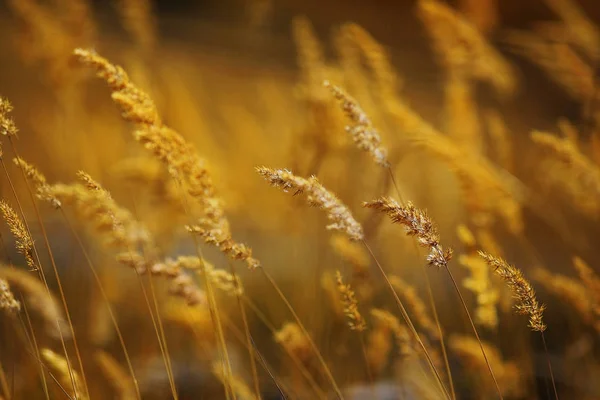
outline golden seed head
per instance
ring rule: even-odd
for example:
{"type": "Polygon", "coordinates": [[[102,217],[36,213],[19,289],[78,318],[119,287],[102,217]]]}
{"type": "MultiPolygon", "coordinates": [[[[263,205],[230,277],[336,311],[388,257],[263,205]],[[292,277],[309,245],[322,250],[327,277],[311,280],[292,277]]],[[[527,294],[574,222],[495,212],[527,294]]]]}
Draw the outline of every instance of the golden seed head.
{"type": "Polygon", "coordinates": [[[39,172],[35,167],[24,160],[20,158],[14,158],[13,161],[24,173],[26,177],[35,188],[37,197],[41,200],[49,202],[53,207],[57,209],[61,207],[61,202],[54,196],[50,193],[49,186],[44,175],[39,172]]]}
{"type": "Polygon", "coordinates": [[[10,314],[14,314],[20,311],[21,304],[15,299],[8,282],[4,279],[0,278],[0,309],[5,310],[10,314]]]}
{"type": "Polygon", "coordinates": [[[502,258],[496,257],[479,250],[479,254],[494,271],[494,272],[504,280],[512,291],[514,296],[517,301],[515,309],[518,314],[529,315],[529,322],[528,326],[533,330],[542,332],[546,330],[546,326],[543,322],[543,313],[545,306],[537,301],[536,295],[534,289],[524,277],[521,271],[515,267],[510,265],[502,258]]]}
{"type": "Polygon", "coordinates": [[[405,227],[407,235],[416,237],[419,244],[430,249],[430,253],[427,257],[428,264],[439,268],[447,266],[452,257],[452,249],[444,251],[441,245],[437,229],[425,211],[418,209],[409,201],[406,206],[401,206],[394,200],[388,197],[384,197],[370,202],[364,202],[363,207],[372,208],[387,214],[393,223],[400,223],[405,227]]]}
{"type": "Polygon", "coordinates": [[[338,291],[342,298],[342,302],[344,306],[344,312],[347,318],[350,329],[360,332],[364,331],[366,328],[366,322],[358,309],[358,303],[355,294],[350,285],[344,283],[340,272],[336,270],[336,279],[338,291]]]}
{"type": "Polygon", "coordinates": [[[32,270],[37,270],[38,266],[33,258],[34,250],[34,242],[32,238],[21,219],[10,205],[4,201],[0,199],[0,210],[9,228],[15,239],[17,251],[24,256],[28,267],[32,270]]]}
{"type": "Polygon", "coordinates": [[[8,113],[12,112],[13,108],[11,104],[7,99],[0,97],[0,134],[7,136],[16,136],[18,130],[12,119],[8,117],[8,113]]]}
{"type": "Polygon", "coordinates": [[[389,167],[389,163],[387,159],[387,150],[381,146],[381,139],[379,133],[373,126],[369,118],[356,101],[352,98],[340,88],[332,84],[328,81],[324,81],[323,85],[330,90],[334,97],[340,102],[342,110],[352,122],[352,125],[347,126],[346,130],[350,135],[358,148],[370,154],[376,163],[384,167],[389,167]]]}
{"type": "Polygon", "coordinates": [[[286,351],[293,355],[303,362],[308,362],[312,357],[312,349],[308,340],[302,331],[302,329],[295,323],[287,322],[282,327],[282,328],[274,333],[274,337],[275,341],[284,347],[286,351]]]}
{"type": "Polygon", "coordinates": [[[275,170],[264,166],[262,167],[256,167],[256,171],[268,182],[274,187],[281,189],[285,192],[293,191],[295,195],[303,193],[306,194],[309,205],[317,207],[324,211],[331,222],[326,228],[332,230],[343,232],[352,240],[359,241],[364,238],[362,226],[355,220],[350,211],[338,198],[319,183],[316,177],[312,176],[308,179],[303,178],[296,176],[290,171],[286,169],[279,169],[275,170]]]}
{"type": "Polygon", "coordinates": [[[64,388],[70,388],[74,393],[75,398],[82,399],[87,399],[88,397],[85,393],[83,382],[79,373],[69,366],[69,364],[64,357],[47,348],[43,348],[40,352],[42,357],[58,374],[58,379],[64,388]],[[72,379],[74,383],[74,388],[72,384],[72,379]]]}

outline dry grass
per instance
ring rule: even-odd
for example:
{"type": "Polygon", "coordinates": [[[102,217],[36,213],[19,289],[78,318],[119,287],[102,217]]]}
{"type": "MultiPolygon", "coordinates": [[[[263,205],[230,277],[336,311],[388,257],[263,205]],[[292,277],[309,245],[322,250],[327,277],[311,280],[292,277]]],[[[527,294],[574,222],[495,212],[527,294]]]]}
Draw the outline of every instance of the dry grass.
{"type": "MultiPolygon", "coordinates": [[[[330,4],[284,6],[268,0],[215,4],[214,9],[240,12],[225,31],[186,33],[195,43],[179,44],[173,38],[186,24],[166,28],[169,21],[149,0],[119,0],[112,9],[84,0],[12,0],[1,20],[0,50],[6,61],[0,69],[0,211],[6,223],[0,233],[0,325],[0,394],[1,398],[144,399],[390,398],[457,399],[599,398],[598,333],[600,329],[600,253],[595,245],[600,213],[600,113],[597,83],[600,35],[597,21],[573,0],[547,0],[547,8],[556,15],[551,21],[531,21],[531,29],[514,29],[497,1],[460,1],[457,9],[437,0],[421,0],[396,23],[410,27],[422,26],[422,37],[409,46],[385,37],[382,4],[346,4],[331,14],[354,22],[328,23],[330,4]],[[216,52],[202,41],[235,41],[239,52],[216,52]],[[298,75],[278,60],[295,49],[298,75]],[[282,39],[276,29],[288,25],[291,35],[282,39]],[[288,18],[295,6],[308,14],[288,18]],[[331,31],[331,43],[321,40],[326,27],[331,31]],[[265,182],[291,196],[283,196],[265,186],[265,182]],[[103,85],[85,75],[93,72],[103,85]]],[[[418,34],[403,32],[411,43],[418,34]]]]}

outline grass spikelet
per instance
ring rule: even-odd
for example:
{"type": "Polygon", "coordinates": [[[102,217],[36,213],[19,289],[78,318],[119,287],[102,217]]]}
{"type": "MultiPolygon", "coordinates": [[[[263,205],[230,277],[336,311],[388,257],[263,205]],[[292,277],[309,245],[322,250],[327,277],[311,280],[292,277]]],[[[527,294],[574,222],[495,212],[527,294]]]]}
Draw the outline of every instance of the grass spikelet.
{"type": "Polygon", "coordinates": [[[79,171],[78,176],[84,185],[76,183],[71,185],[57,184],[50,186],[49,193],[64,203],[73,206],[76,213],[80,214],[83,221],[89,221],[94,232],[104,239],[105,245],[118,251],[117,260],[124,265],[135,269],[138,273],[143,274],[149,271],[152,275],[162,276],[171,281],[171,294],[182,297],[190,305],[202,304],[205,299],[204,292],[199,288],[194,280],[179,265],[170,265],[170,269],[163,264],[151,259],[157,255],[150,254],[146,257],[140,253],[141,248],[146,251],[154,252],[156,247],[148,230],[132,216],[130,212],[117,204],[108,191],[86,173],[79,171]]]}
{"type": "Polygon", "coordinates": [[[510,133],[501,114],[495,110],[489,109],[484,114],[484,118],[491,143],[490,147],[493,153],[493,156],[496,162],[506,170],[510,172],[514,170],[514,159],[513,144],[511,140],[510,133]]]}
{"type": "Polygon", "coordinates": [[[439,332],[436,324],[430,316],[424,301],[423,301],[414,287],[410,285],[398,276],[392,276],[389,277],[390,281],[399,294],[404,300],[408,308],[412,311],[412,315],[416,321],[421,327],[431,338],[438,339],[440,338],[439,332]]]}
{"type": "Polygon", "coordinates": [[[134,39],[136,43],[142,50],[147,51],[153,48],[156,41],[156,22],[152,11],[152,2],[148,0],[118,0],[118,10],[121,15],[123,26],[134,39]]]}
{"type": "Polygon", "coordinates": [[[596,25],[589,19],[575,1],[571,0],[545,0],[545,2],[562,20],[568,32],[566,39],[573,44],[585,51],[589,58],[593,60],[597,59],[599,55],[598,50],[600,47],[600,31],[596,25]]]}
{"type": "MultiPolygon", "coordinates": [[[[239,295],[243,294],[243,287],[240,278],[220,269],[217,269],[212,265],[206,261],[194,256],[180,256],[174,259],[168,258],[161,262],[152,265],[150,269],[154,274],[168,276],[175,276],[182,275],[184,270],[200,270],[201,266],[205,266],[208,276],[214,286],[231,295],[239,295]]],[[[186,287],[181,287],[181,290],[185,291],[186,287]]],[[[176,288],[182,285],[175,285],[176,288]]]]}
{"type": "Polygon", "coordinates": [[[458,13],[445,4],[436,0],[419,0],[418,5],[418,14],[422,19],[433,41],[435,49],[443,65],[451,69],[460,68],[469,73],[474,78],[491,83],[500,93],[509,94],[515,90],[516,82],[511,67],[495,49],[489,45],[481,33],[458,13]]]}
{"type": "Polygon", "coordinates": [[[447,122],[445,130],[451,138],[464,147],[469,149],[473,154],[478,154],[482,152],[482,141],[480,115],[474,95],[474,86],[464,71],[456,69],[451,69],[447,74],[446,82],[444,87],[445,95],[445,118],[447,122]]]}
{"type": "Polygon", "coordinates": [[[17,251],[24,256],[27,266],[32,270],[38,270],[39,267],[34,259],[34,243],[32,238],[21,219],[9,204],[2,200],[0,202],[0,210],[2,213],[3,217],[15,239],[17,251]]]}
{"type": "Polygon", "coordinates": [[[465,247],[466,253],[459,256],[458,261],[463,267],[469,271],[469,276],[463,279],[462,285],[476,296],[476,307],[474,317],[476,324],[487,327],[492,329],[496,329],[498,325],[497,305],[499,301],[499,293],[493,286],[489,276],[490,272],[484,260],[477,256],[476,250],[477,242],[472,232],[466,226],[461,224],[457,228],[457,233],[460,240],[465,247]]]}
{"type": "Polygon", "coordinates": [[[363,207],[372,208],[384,213],[391,219],[393,223],[400,223],[405,227],[407,235],[416,237],[417,241],[421,246],[429,248],[430,252],[427,258],[428,264],[439,268],[443,267],[447,267],[448,263],[452,257],[452,250],[443,250],[437,230],[427,213],[417,208],[410,202],[405,206],[401,206],[394,200],[388,197],[384,197],[370,202],[364,202],[363,207]]]}
{"type": "MultiPolygon", "coordinates": [[[[375,308],[371,310],[371,315],[377,323],[377,324],[390,330],[393,334],[399,350],[399,354],[403,357],[409,356],[415,354],[415,348],[409,330],[402,324],[399,321],[393,314],[385,310],[375,308]]],[[[375,358],[384,356],[380,354],[375,358]]]]}
{"type": "Polygon", "coordinates": [[[370,154],[374,161],[379,165],[386,168],[390,166],[387,156],[387,150],[381,146],[381,140],[379,132],[374,127],[370,119],[354,99],[352,98],[340,88],[332,84],[328,81],[324,81],[323,85],[330,90],[333,95],[340,103],[342,110],[353,124],[346,127],[346,131],[348,132],[359,149],[370,154]]]}
{"type": "Polygon", "coordinates": [[[355,242],[351,241],[344,235],[331,235],[330,243],[336,253],[340,255],[343,259],[355,267],[359,272],[367,270],[370,264],[369,255],[366,253],[364,248],[355,242]]]}
{"type": "Polygon", "coordinates": [[[300,327],[296,323],[286,322],[280,329],[274,333],[274,340],[287,350],[287,352],[294,355],[297,359],[306,364],[312,359],[312,349],[308,340],[300,327]]]}
{"type": "MultiPolygon", "coordinates": [[[[523,395],[524,387],[524,379],[520,370],[514,363],[504,361],[500,352],[496,347],[489,343],[485,342],[483,343],[489,362],[493,365],[494,371],[497,371],[498,379],[503,389],[503,395],[513,397],[519,397],[523,395]]],[[[484,369],[486,363],[479,348],[478,342],[471,337],[459,335],[452,335],[449,340],[449,347],[462,361],[468,368],[474,372],[484,369]]]]}
{"type": "MultiPolygon", "coordinates": [[[[7,116],[13,109],[12,105],[7,99],[0,97],[0,134],[6,136],[16,136],[18,131],[17,127],[12,119],[7,116]]],[[[0,151],[0,157],[2,154],[0,151]]]]}
{"type": "Polygon", "coordinates": [[[564,169],[561,173],[568,172],[568,178],[562,179],[553,179],[551,175],[546,178],[555,181],[569,197],[572,202],[578,206],[578,208],[596,218],[600,212],[600,203],[596,200],[599,193],[600,195],[600,170],[597,165],[590,160],[583,154],[571,140],[567,138],[563,139],[551,134],[537,131],[535,131],[530,134],[533,142],[549,153],[551,158],[557,161],[564,169]]]}
{"type": "Polygon", "coordinates": [[[88,397],[83,389],[84,387],[80,376],[78,372],[70,369],[68,364],[65,358],[47,348],[43,348],[40,352],[42,357],[58,374],[58,380],[65,389],[71,387],[71,378],[74,382],[73,393],[74,398],[83,400],[88,399],[88,397]]]}
{"type": "Polygon", "coordinates": [[[538,302],[534,289],[524,277],[521,271],[515,267],[508,264],[505,260],[491,255],[479,250],[479,254],[494,271],[497,275],[501,277],[511,289],[516,300],[515,309],[518,314],[527,315],[529,316],[528,326],[534,331],[544,332],[547,327],[543,321],[543,312],[546,307],[538,302]]]}
{"type": "Polygon", "coordinates": [[[135,132],[134,137],[139,142],[159,160],[166,165],[171,175],[181,182],[193,201],[198,202],[204,215],[195,225],[188,226],[188,230],[202,237],[207,244],[215,245],[231,258],[244,261],[251,270],[261,265],[259,261],[252,257],[251,249],[247,246],[233,241],[222,205],[222,201],[217,195],[211,176],[205,166],[205,162],[182,136],[162,123],[155,104],[150,97],[131,82],[127,74],[121,67],[113,65],[93,51],[77,49],[73,52],[80,62],[96,69],[98,76],[106,81],[112,92],[112,98],[121,110],[124,118],[136,124],[142,128],[135,132]]]}
{"type": "MultiPolygon", "coordinates": [[[[85,185],[74,183],[69,185],[63,184],[55,184],[50,186],[49,192],[64,204],[71,206],[75,212],[89,222],[90,226],[103,240],[106,246],[121,250],[125,252],[137,252],[138,244],[148,244],[150,237],[145,228],[134,219],[130,212],[118,205],[106,190],[99,187],[93,188],[89,183],[85,185]]],[[[142,263],[131,265],[141,272],[145,272],[145,267],[142,263]]]]}
{"type": "Polygon", "coordinates": [[[557,42],[549,41],[535,34],[524,32],[514,31],[507,34],[505,39],[512,47],[514,52],[526,58],[541,68],[547,76],[560,86],[570,97],[581,102],[585,102],[593,98],[595,93],[594,74],[594,69],[579,55],[577,51],[564,42],[562,38],[557,42]]]}
{"type": "Polygon", "coordinates": [[[228,375],[224,373],[223,369],[221,364],[217,362],[213,364],[212,370],[214,375],[226,386],[230,386],[233,390],[235,394],[235,398],[242,400],[259,400],[253,393],[252,391],[243,380],[238,377],[234,375],[228,375]]]}
{"type": "Polygon", "coordinates": [[[573,257],[573,265],[586,289],[592,303],[592,310],[597,320],[600,320],[600,278],[592,269],[592,268],[579,257],[573,257]]]}
{"type": "Polygon", "coordinates": [[[352,289],[349,284],[344,283],[340,272],[336,270],[336,277],[337,287],[342,299],[344,307],[344,312],[348,320],[348,324],[351,330],[359,332],[363,332],[368,327],[365,320],[358,309],[358,302],[352,289]]]}
{"type": "Polygon", "coordinates": [[[469,276],[462,281],[463,287],[471,291],[476,297],[476,307],[474,316],[475,322],[479,325],[487,327],[492,329],[496,329],[498,325],[497,305],[499,300],[499,295],[498,291],[494,289],[489,276],[489,272],[486,263],[477,256],[470,254],[461,254],[458,260],[459,263],[469,271],[469,276]]]}
{"type": "Polygon", "coordinates": [[[414,145],[425,150],[448,165],[459,181],[464,200],[469,211],[469,216],[477,226],[488,225],[494,217],[505,223],[510,230],[516,234],[520,234],[523,228],[521,204],[524,196],[524,187],[511,176],[496,168],[485,158],[471,154],[462,147],[445,136],[404,103],[399,103],[390,106],[390,112],[395,122],[411,139],[414,145]]]}
{"type": "Polygon", "coordinates": [[[62,336],[67,339],[70,335],[70,330],[62,309],[56,298],[50,293],[42,282],[34,277],[28,272],[14,268],[3,266],[0,269],[0,278],[8,282],[15,291],[21,293],[26,306],[31,314],[42,318],[46,332],[53,338],[57,339],[62,336]]]}
{"type": "Polygon", "coordinates": [[[0,278],[0,309],[3,310],[9,314],[15,314],[20,311],[21,305],[14,297],[9,284],[5,279],[0,278]]]}
{"type": "Polygon", "coordinates": [[[128,374],[111,355],[103,351],[97,351],[94,356],[96,361],[102,372],[117,395],[115,396],[120,400],[132,400],[137,398],[135,388],[128,374]]]}
{"type": "Polygon", "coordinates": [[[547,288],[551,293],[555,294],[557,298],[562,299],[575,309],[587,324],[593,325],[596,329],[600,328],[600,321],[596,321],[592,311],[591,297],[584,285],[561,274],[554,274],[542,268],[539,268],[534,271],[533,278],[541,285],[547,288]]]}
{"type": "Polygon", "coordinates": [[[341,28],[350,35],[354,43],[361,51],[369,67],[373,72],[374,78],[377,84],[377,95],[381,97],[382,102],[396,100],[396,94],[401,85],[400,79],[394,70],[390,60],[390,57],[384,46],[377,42],[365,29],[358,25],[353,23],[348,23],[341,28]]]}
{"type": "Polygon", "coordinates": [[[361,225],[355,220],[350,211],[334,194],[330,192],[318,182],[317,178],[313,176],[307,179],[296,176],[290,171],[285,169],[279,169],[275,170],[265,167],[256,167],[256,171],[267,181],[274,187],[281,189],[285,192],[293,191],[296,194],[306,194],[308,203],[323,210],[331,222],[326,229],[340,231],[348,236],[351,240],[358,241],[362,240],[364,236],[361,225]]]}
{"type": "Polygon", "coordinates": [[[303,96],[312,101],[318,101],[322,99],[323,91],[320,85],[324,78],[326,71],[326,64],[322,45],[318,39],[309,20],[306,17],[300,16],[294,18],[292,22],[292,32],[298,55],[297,60],[302,76],[302,84],[304,85],[302,92],[303,96]]]}
{"type": "Polygon", "coordinates": [[[50,193],[50,187],[46,180],[45,176],[39,172],[37,168],[20,158],[14,158],[13,160],[15,164],[21,169],[36,191],[36,196],[43,201],[47,201],[55,208],[60,208],[61,204],[59,200],[50,193]]]}
{"type": "MultiPolygon", "coordinates": [[[[399,223],[404,225],[407,235],[416,237],[417,241],[421,246],[429,248],[430,252],[427,257],[428,265],[440,268],[444,268],[450,278],[477,339],[480,343],[479,335],[458,285],[448,265],[452,257],[452,249],[444,251],[441,246],[439,236],[436,228],[425,212],[414,207],[410,202],[405,206],[400,206],[394,199],[383,197],[375,201],[362,203],[364,207],[373,208],[388,215],[393,223],[399,223]]],[[[502,398],[501,392],[490,363],[487,363],[488,370],[495,384],[499,397],[502,398]]],[[[481,344],[480,348],[485,359],[488,360],[483,347],[481,344]]]]}
{"type": "Polygon", "coordinates": [[[386,324],[382,322],[376,322],[370,330],[367,337],[366,352],[366,356],[369,367],[375,377],[380,376],[387,366],[391,351],[393,347],[392,338],[392,333],[390,327],[386,324]]]}

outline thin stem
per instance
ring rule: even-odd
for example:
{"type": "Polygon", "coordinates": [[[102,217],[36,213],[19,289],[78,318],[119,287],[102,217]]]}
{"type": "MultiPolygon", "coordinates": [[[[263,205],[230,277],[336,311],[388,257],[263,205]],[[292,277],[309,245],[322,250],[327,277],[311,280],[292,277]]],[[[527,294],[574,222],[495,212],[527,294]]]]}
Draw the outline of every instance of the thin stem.
{"type": "Polygon", "coordinates": [[[363,240],[363,244],[373,259],[392,293],[401,312],[402,316],[421,348],[428,362],[431,369],[435,376],[442,391],[446,398],[450,399],[451,398],[447,390],[444,385],[440,375],[435,366],[432,359],[423,342],[419,336],[401,300],[394,289],[393,286],[383,268],[375,256],[369,245],[363,240]]]}
{"type": "MultiPolygon", "coordinates": [[[[427,273],[425,266],[421,264],[421,268],[425,277],[429,301],[431,306],[433,315],[435,320],[439,335],[439,339],[446,370],[447,371],[451,394],[453,400],[456,400],[456,395],[448,358],[442,328],[439,319],[436,305],[434,300],[431,282],[427,273]]],[[[405,203],[402,195],[396,182],[395,176],[390,165],[388,168],[389,175],[398,196],[401,204],[405,203]]],[[[413,241],[413,245],[417,253],[419,253],[419,249],[415,241],[413,241]]]]}
{"type": "Polygon", "coordinates": [[[291,393],[291,391],[283,386],[282,382],[278,382],[272,371],[267,362],[262,355],[257,349],[253,339],[251,338],[253,347],[256,352],[256,354],[264,368],[269,375],[273,381],[277,389],[283,400],[287,400],[288,396],[286,396],[285,392],[291,393]]]}
{"type": "Polygon", "coordinates": [[[343,395],[334,378],[330,370],[320,352],[318,348],[303,324],[293,308],[270,274],[262,267],[259,268],[288,309],[305,336],[309,343],[318,360],[322,366],[324,371],[331,383],[338,398],[343,399],[343,395]]]}
{"type": "Polygon", "coordinates": [[[482,343],[477,330],[471,317],[462,294],[456,281],[448,266],[446,264],[445,268],[447,272],[451,279],[455,289],[459,297],[463,307],[466,313],[471,326],[474,333],[478,342],[482,353],[486,363],[487,367],[494,382],[499,398],[503,399],[501,391],[495,376],[486,354],[482,343]]]}
{"type": "Polygon", "coordinates": [[[144,299],[150,315],[154,330],[156,335],[163,360],[166,370],[172,395],[175,400],[177,398],[176,389],[175,383],[172,370],[170,366],[170,362],[168,361],[168,357],[165,351],[164,345],[156,320],[153,309],[148,296],[142,277],[137,269],[134,268],[137,276],[144,299]]]}
{"type": "MultiPolygon", "coordinates": [[[[32,237],[31,230],[28,223],[22,206],[11,178],[4,162],[4,158],[0,155],[0,163],[5,174],[18,208],[26,230],[30,237],[32,237]]],[[[69,372],[74,393],[76,392],[76,386],[70,359],[67,350],[62,328],[57,318],[57,331],[58,331],[62,347],[69,372]]],[[[37,250],[37,247],[34,241],[33,250],[38,266],[37,270],[41,280],[43,283],[48,294],[51,295],[51,293],[45,274],[44,270],[41,264],[41,259],[37,250]]],[[[75,337],[74,332],[71,325],[71,334],[75,337]]],[[[66,301],[62,303],[66,308],[66,301]]],[[[51,253],[49,246],[47,250],[51,253]]],[[[55,268],[55,272],[57,275],[57,271],[55,268]]],[[[58,280],[58,281],[60,285],[60,280],[58,280]]]]}
{"type": "Polygon", "coordinates": [[[394,174],[390,165],[387,169],[394,187],[401,203],[405,203],[405,202],[397,184],[396,181],[394,174]]]}
{"type": "MultiPolygon", "coordinates": [[[[175,400],[178,400],[178,396],[174,378],[171,360],[166,337],[160,313],[160,309],[157,300],[153,282],[153,277],[150,271],[147,275],[153,302],[156,314],[158,327],[159,327],[160,338],[162,341],[164,349],[165,360],[167,364],[167,368],[171,375],[172,385],[172,394],[175,400]]],[[[134,197],[130,193],[133,203],[133,207],[134,215],[137,220],[137,209],[134,197]]],[[[144,245],[142,250],[144,258],[148,258],[147,254],[149,250],[144,245]]]]}
{"type": "MultiPolygon", "coordinates": [[[[19,319],[21,323],[24,333],[30,346],[34,349],[37,356],[39,359],[40,355],[39,350],[29,315],[28,308],[23,296],[22,293],[18,293],[19,299],[22,306],[28,322],[28,326],[30,327],[31,331],[31,337],[30,337],[22,317],[19,313],[19,319]]],[[[16,269],[6,248],[5,242],[0,234],[0,246],[8,262],[9,268],[16,269]]],[[[45,395],[47,400],[50,400],[47,384],[46,377],[45,377],[43,368],[40,364],[40,374],[45,395]]],[[[13,389],[14,391],[14,365],[13,368],[13,389]]],[[[12,397],[14,398],[14,392],[12,397]]],[[[18,333],[19,331],[15,329],[18,333]]]]}
{"type": "Polygon", "coordinates": [[[559,399],[554,376],[553,371],[547,346],[544,333],[545,332],[541,331],[541,335],[545,353],[546,358],[551,378],[551,380],[555,396],[555,399],[557,400],[559,399]]]}
{"type": "Polygon", "coordinates": [[[359,332],[359,337],[361,348],[361,349],[365,364],[365,368],[368,381],[371,387],[373,387],[373,383],[374,383],[371,369],[369,363],[365,344],[363,332],[359,332]]]}
{"type": "MultiPolygon", "coordinates": [[[[23,330],[26,334],[27,338],[31,340],[32,346],[35,351],[36,358],[40,367],[40,372],[44,391],[47,400],[50,400],[46,377],[45,378],[44,367],[42,361],[41,362],[39,347],[37,341],[28,310],[24,302],[22,302],[29,330],[31,331],[31,338],[30,338],[22,318],[20,320],[23,326],[23,330]]],[[[22,295],[20,299],[23,299],[22,295]]]]}
{"type": "MultiPolygon", "coordinates": [[[[236,393],[231,383],[231,378],[233,375],[227,347],[218,309],[218,306],[212,285],[208,276],[201,247],[196,236],[192,234],[192,240],[198,257],[200,261],[200,273],[203,280],[206,291],[211,321],[216,332],[221,354],[221,362],[224,372],[229,379],[223,379],[223,385],[225,389],[226,398],[228,399],[232,396],[236,399],[236,393]]],[[[183,206],[185,215],[191,220],[191,214],[185,190],[180,180],[175,180],[181,193],[182,206],[183,206]]]]}
{"type": "Polygon", "coordinates": [[[430,280],[424,265],[422,265],[422,269],[424,273],[426,279],[429,302],[430,302],[432,308],[432,312],[435,320],[439,335],[439,339],[443,357],[448,376],[449,383],[452,397],[453,400],[456,400],[456,394],[454,386],[446,348],[444,338],[442,327],[439,320],[437,309],[434,299],[430,280]]]}
{"type": "MultiPolygon", "coordinates": [[[[285,399],[287,398],[285,392],[291,393],[291,391],[276,377],[272,371],[272,369],[257,348],[255,343],[252,337],[250,337],[250,349],[255,355],[258,359],[263,368],[267,373],[270,377],[277,388],[282,397],[285,399]]],[[[225,316],[224,315],[223,321],[226,328],[229,328],[234,335],[240,342],[244,347],[247,345],[246,337],[244,333],[242,333],[234,323],[225,316]]],[[[240,301],[244,300],[240,295],[240,301]]],[[[257,399],[261,399],[260,395],[257,399]]]]}
{"type": "MultiPolygon", "coordinates": [[[[327,399],[326,395],[316,382],[314,378],[294,353],[290,351],[284,346],[283,348],[296,366],[300,372],[306,379],[311,387],[315,392],[320,399],[327,399]]],[[[243,299],[256,315],[264,324],[267,327],[271,334],[275,334],[276,329],[272,323],[268,319],[255,303],[248,297],[244,295],[243,299]]]]}
{"type": "Polygon", "coordinates": [[[4,370],[1,363],[0,364],[0,385],[2,388],[3,396],[8,400],[12,399],[11,398],[5,371],[4,370]]]}
{"type": "MultiPolygon", "coordinates": [[[[42,219],[36,199],[31,188],[25,172],[21,167],[20,169],[35,212],[42,235],[54,273],[62,303],[64,307],[67,320],[72,336],[73,343],[80,370],[84,388],[84,393],[89,396],[89,389],[77,340],[64,292],[52,250],[49,241],[43,220],[42,219]]],[[[17,158],[20,158],[18,151],[12,137],[8,135],[9,142],[14,153],[17,158]]]]}
{"type": "Polygon", "coordinates": [[[232,275],[235,289],[235,293],[239,309],[240,309],[246,340],[247,347],[249,354],[250,364],[255,394],[257,399],[261,398],[259,381],[254,351],[252,344],[253,343],[247,319],[245,307],[242,301],[239,284],[234,265],[229,259],[228,264],[232,275]]]}
{"type": "Polygon", "coordinates": [[[141,396],[138,382],[135,375],[132,363],[127,349],[118,323],[108,297],[95,267],[79,235],[71,223],[62,207],[61,206],[60,212],[80,248],[88,266],[103,298],[108,310],[110,318],[115,329],[119,341],[122,348],[127,365],[133,381],[136,393],[136,397],[140,400],[141,396]]]}
{"type": "Polygon", "coordinates": [[[172,388],[174,400],[178,400],[177,388],[175,382],[169,350],[165,332],[160,313],[160,307],[159,307],[154,287],[152,274],[148,273],[147,275],[151,294],[156,314],[159,331],[161,339],[163,343],[166,360],[168,367],[171,372],[172,378],[172,388]]]}

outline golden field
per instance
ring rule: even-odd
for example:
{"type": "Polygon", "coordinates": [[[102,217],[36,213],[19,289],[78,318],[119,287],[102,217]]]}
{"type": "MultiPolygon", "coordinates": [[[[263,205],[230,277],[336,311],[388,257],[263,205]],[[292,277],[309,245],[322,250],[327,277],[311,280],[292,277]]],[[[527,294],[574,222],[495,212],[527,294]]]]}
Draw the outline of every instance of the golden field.
{"type": "Polygon", "coordinates": [[[0,6],[0,155],[0,211],[3,221],[0,239],[0,399],[491,399],[599,399],[600,255],[596,242],[600,212],[600,110],[597,88],[600,30],[593,1],[553,0],[522,3],[487,0],[387,2],[279,2],[267,0],[186,3],[182,2],[57,0],[8,0],[0,6]]]}

